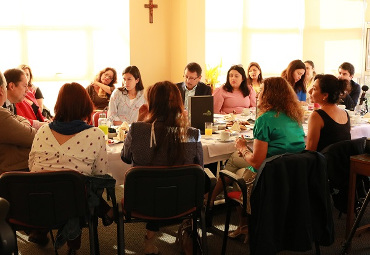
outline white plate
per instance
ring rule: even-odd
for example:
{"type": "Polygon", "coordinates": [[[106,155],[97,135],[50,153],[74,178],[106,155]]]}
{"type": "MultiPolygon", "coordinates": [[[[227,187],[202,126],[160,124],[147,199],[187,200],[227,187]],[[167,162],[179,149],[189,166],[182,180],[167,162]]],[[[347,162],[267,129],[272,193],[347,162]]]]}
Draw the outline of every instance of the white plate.
{"type": "Polygon", "coordinates": [[[221,138],[217,138],[218,141],[222,143],[234,142],[232,141],[235,141],[231,139],[223,141],[219,139],[221,138]]]}
{"type": "Polygon", "coordinates": [[[216,118],[222,118],[226,115],[222,114],[214,114],[213,117],[216,118]]]}

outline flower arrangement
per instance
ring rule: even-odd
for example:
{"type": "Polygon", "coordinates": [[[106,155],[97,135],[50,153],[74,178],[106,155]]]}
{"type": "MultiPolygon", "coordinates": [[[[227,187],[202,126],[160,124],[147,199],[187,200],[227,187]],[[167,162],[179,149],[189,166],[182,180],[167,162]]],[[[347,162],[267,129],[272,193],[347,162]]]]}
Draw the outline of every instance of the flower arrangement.
{"type": "Polygon", "coordinates": [[[207,85],[211,86],[212,90],[212,92],[216,84],[219,82],[218,78],[221,72],[222,63],[222,59],[219,64],[217,66],[211,67],[208,65],[206,66],[205,75],[205,81],[207,85]]]}

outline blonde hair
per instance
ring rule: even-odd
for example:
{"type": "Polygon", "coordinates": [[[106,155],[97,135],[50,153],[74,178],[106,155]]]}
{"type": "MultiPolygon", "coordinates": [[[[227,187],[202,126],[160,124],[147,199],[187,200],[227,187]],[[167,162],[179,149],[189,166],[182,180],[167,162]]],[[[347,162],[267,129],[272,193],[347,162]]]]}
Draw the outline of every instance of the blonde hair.
{"type": "Polygon", "coordinates": [[[259,109],[259,115],[272,110],[277,112],[278,115],[281,112],[285,113],[287,116],[296,121],[301,125],[303,120],[304,113],[297,98],[297,96],[292,87],[284,78],[278,77],[271,77],[264,80],[263,86],[263,90],[261,92],[261,100],[258,105],[259,109]]]}

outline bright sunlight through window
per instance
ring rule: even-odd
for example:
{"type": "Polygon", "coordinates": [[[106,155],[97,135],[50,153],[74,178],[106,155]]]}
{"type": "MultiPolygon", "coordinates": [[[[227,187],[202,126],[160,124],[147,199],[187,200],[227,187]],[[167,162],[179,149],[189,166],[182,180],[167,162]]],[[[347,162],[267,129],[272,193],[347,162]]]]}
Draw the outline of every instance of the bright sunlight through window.
{"type": "Polygon", "coordinates": [[[62,1],[50,0],[14,0],[3,2],[0,18],[0,71],[19,66],[21,64],[28,64],[32,68],[35,85],[40,87],[43,93],[45,105],[52,109],[54,105],[60,87],[66,82],[76,81],[86,86],[93,80],[98,71],[108,66],[116,69],[119,74],[130,63],[129,36],[129,0],[109,0],[105,1],[89,0],[66,0],[62,1]]]}

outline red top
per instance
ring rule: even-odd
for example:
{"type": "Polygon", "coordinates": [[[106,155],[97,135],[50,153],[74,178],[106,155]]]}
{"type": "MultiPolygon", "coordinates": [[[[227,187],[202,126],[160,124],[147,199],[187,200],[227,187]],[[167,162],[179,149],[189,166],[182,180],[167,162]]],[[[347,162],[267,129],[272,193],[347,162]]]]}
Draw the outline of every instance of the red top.
{"type": "Polygon", "coordinates": [[[31,91],[28,91],[25,98],[26,98],[34,103],[38,108],[37,110],[35,114],[35,112],[31,105],[25,100],[24,100],[21,102],[16,104],[16,114],[24,117],[30,121],[30,122],[32,126],[33,120],[38,120],[44,122],[45,120],[39,107],[38,106],[38,104],[34,95],[31,91]]]}

